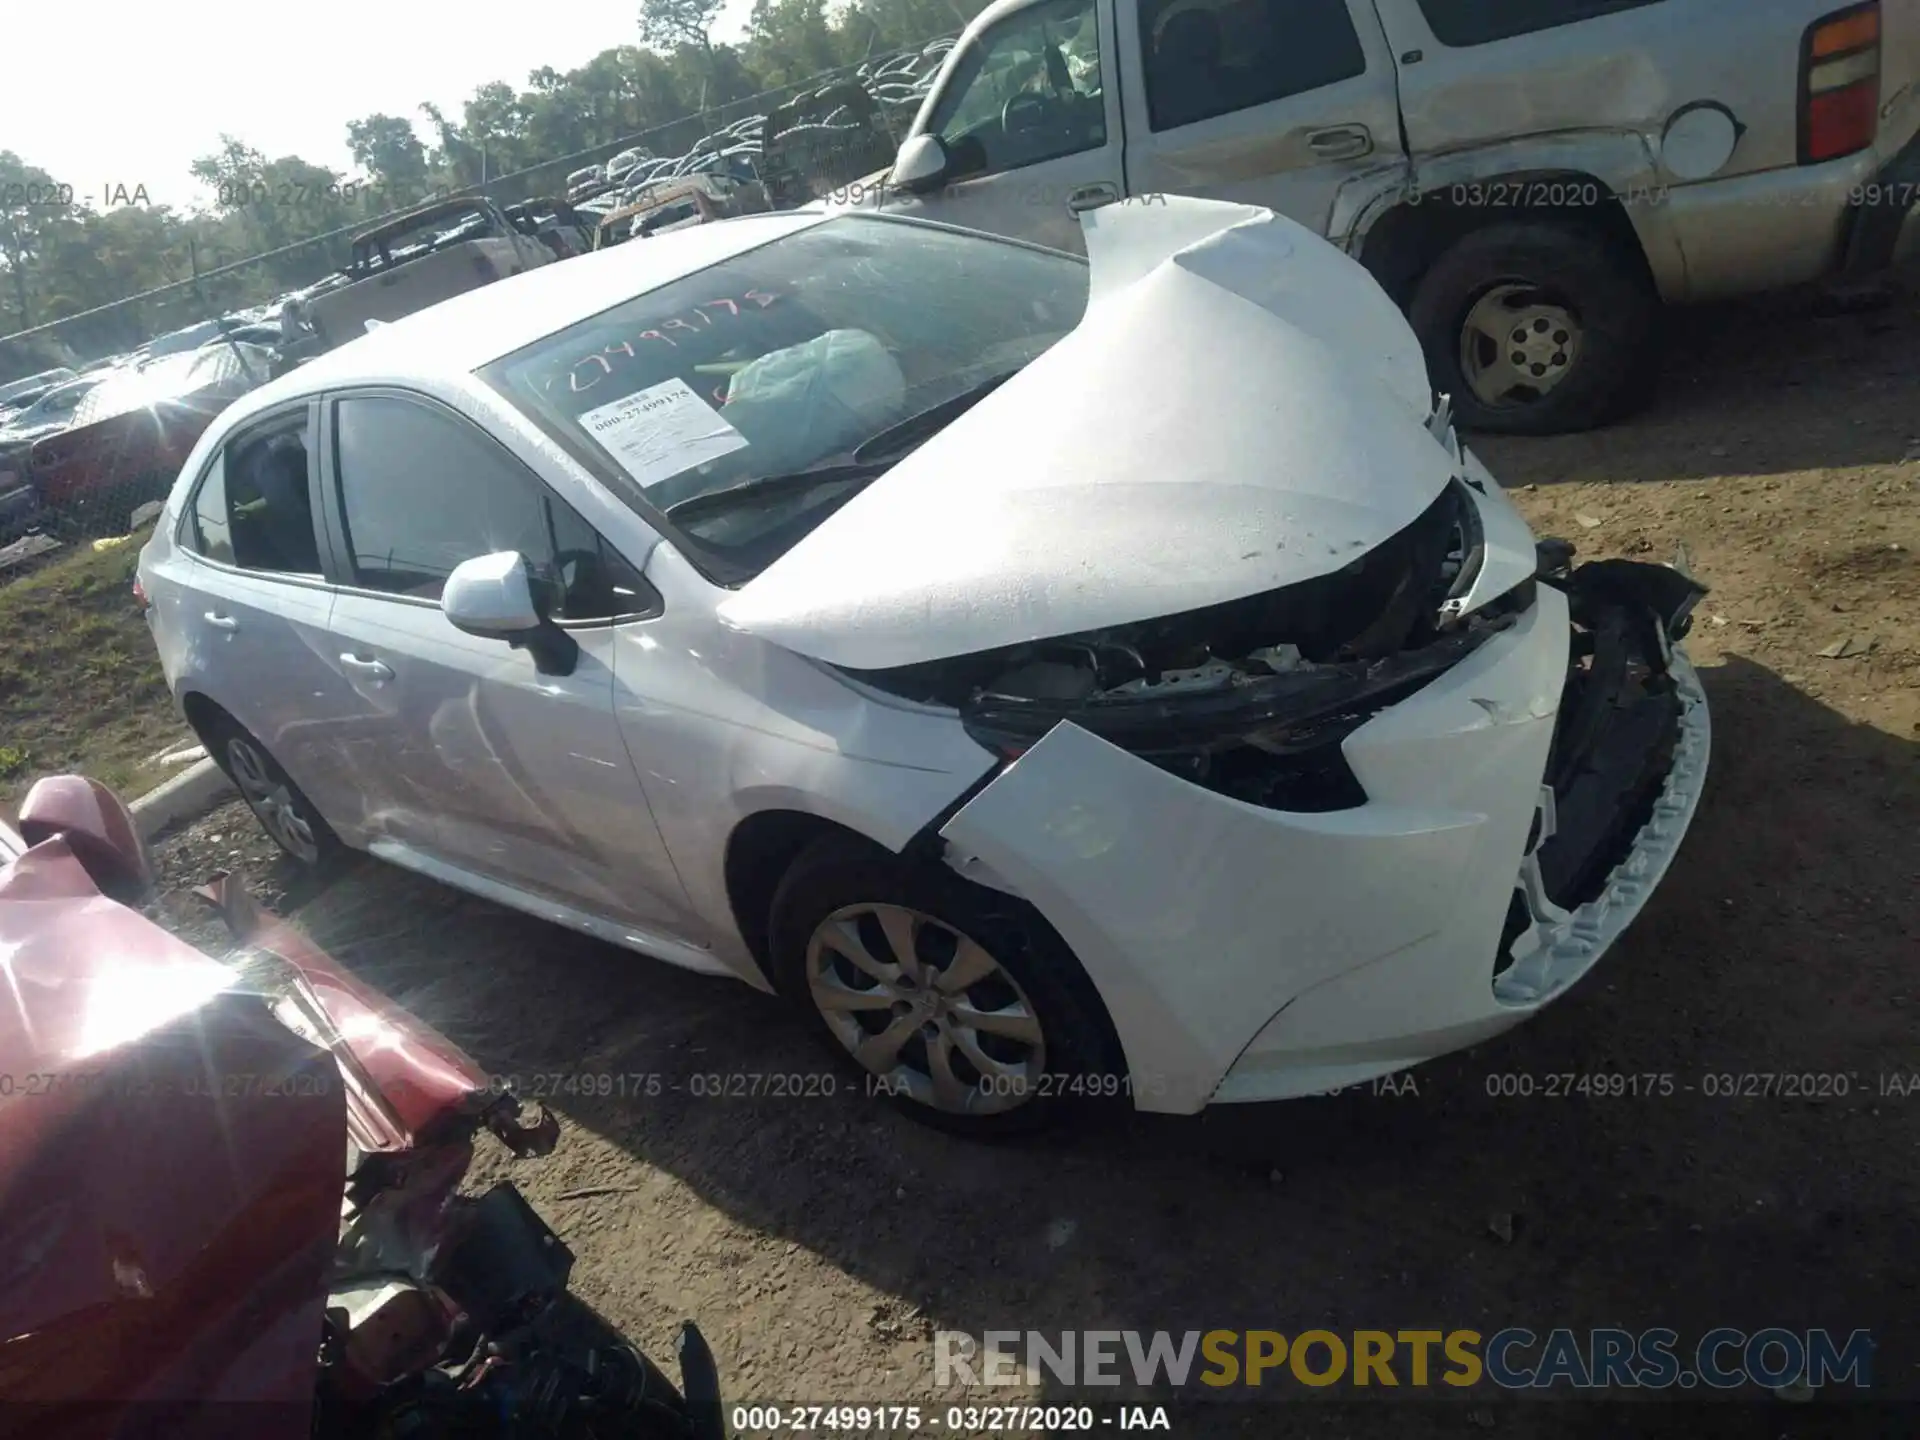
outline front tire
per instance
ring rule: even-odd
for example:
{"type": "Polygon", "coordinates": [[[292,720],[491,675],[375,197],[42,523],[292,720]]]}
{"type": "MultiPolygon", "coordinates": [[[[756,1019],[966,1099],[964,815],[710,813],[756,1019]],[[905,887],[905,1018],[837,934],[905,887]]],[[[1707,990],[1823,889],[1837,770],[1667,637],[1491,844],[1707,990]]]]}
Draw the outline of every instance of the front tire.
{"type": "Polygon", "coordinates": [[[836,1054],[860,1067],[869,1093],[889,1096],[915,1119],[942,1129],[989,1138],[1041,1128],[1070,1107],[1104,1109],[1125,1095],[1124,1067],[1099,997],[1068,948],[1030,907],[931,864],[910,861],[852,836],[818,840],[793,863],[773,898],[769,940],[776,988],[808,1012],[816,1032],[836,1054]]]}
{"type": "Polygon", "coordinates": [[[1495,223],[1469,233],[1444,252],[1418,284],[1408,314],[1422,344],[1436,390],[1452,395],[1455,417],[1463,430],[1538,435],[1588,430],[1618,418],[1646,398],[1655,380],[1659,301],[1640,258],[1592,227],[1543,220],[1495,223]]]}

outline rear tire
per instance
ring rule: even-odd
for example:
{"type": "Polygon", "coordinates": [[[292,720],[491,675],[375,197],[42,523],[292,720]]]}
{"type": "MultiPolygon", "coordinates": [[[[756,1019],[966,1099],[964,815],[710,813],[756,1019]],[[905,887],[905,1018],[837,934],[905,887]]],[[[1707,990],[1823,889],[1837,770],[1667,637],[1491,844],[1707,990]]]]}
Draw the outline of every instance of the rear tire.
{"type": "Polygon", "coordinates": [[[1124,1063],[1099,996],[1070,950],[1029,905],[972,883],[936,864],[911,861],[851,836],[832,835],[815,842],[790,866],[772,901],[769,946],[776,989],[807,1011],[816,1034],[841,1061],[858,1066],[867,1093],[889,1097],[916,1120],[952,1132],[984,1138],[1029,1132],[1055,1122],[1066,1111],[1111,1112],[1128,1094],[1124,1063]]]}
{"type": "Polygon", "coordinates": [[[1464,430],[1531,435],[1575,432],[1610,423],[1649,397],[1656,377],[1659,301],[1641,258],[1592,227],[1554,221],[1522,220],[1492,224],[1469,233],[1444,252],[1417,285],[1408,316],[1422,343],[1436,390],[1452,395],[1454,416],[1464,430]],[[1509,335],[1487,322],[1508,306],[1519,322],[1509,335]],[[1503,399],[1497,394],[1506,378],[1515,382],[1503,399]],[[1529,399],[1525,389],[1536,379],[1541,385],[1529,399]]]}
{"type": "Polygon", "coordinates": [[[267,834],[283,852],[309,872],[320,873],[339,861],[346,848],[315,807],[257,739],[229,715],[218,711],[209,722],[204,738],[209,755],[234,784],[267,834]]]}

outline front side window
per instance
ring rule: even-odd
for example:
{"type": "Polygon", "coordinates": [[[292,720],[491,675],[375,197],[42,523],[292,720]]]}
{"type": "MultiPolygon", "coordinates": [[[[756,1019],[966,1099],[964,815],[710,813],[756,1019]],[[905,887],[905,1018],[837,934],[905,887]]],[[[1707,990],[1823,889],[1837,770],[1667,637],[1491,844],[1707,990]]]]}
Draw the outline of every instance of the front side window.
{"type": "Polygon", "coordinates": [[[335,408],[336,453],[342,514],[353,583],[367,589],[437,600],[446,578],[462,561],[505,550],[540,555],[545,528],[535,485],[519,463],[467,423],[413,401],[387,396],[343,398],[335,408]]]}
{"type": "Polygon", "coordinates": [[[1151,128],[1159,132],[1303,93],[1365,74],[1366,58],[1346,0],[1170,0],[1140,6],[1141,44],[1146,59],[1145,90],[1151,128]]]}
{"type": "Polygon", "coordinates": [[[769,564],[873,476],[877,460],[896,459],[986,389],[1025,366],[1078,324],[1087,300],[1087,269],[1081,261],[1000,240],[902,221],[850,215],[808,227],[607,310],[486,367],[481,375],[649,520],[661,513],[730,579],[744,579],[769,564]]]}
{"type": "Polygon", "coordinates": [[[997,173],[1097,148],[1106,142],[1097,22],[1093,0],[1051,0],[1012,16],[986,32],[963,59],[928,128],[946,146],[954,179],[997,173]]]}
{"type": "Polygon", "coordinates": [[[252,429],[230,441],[204,477],[195,494],[188,535],[192,548],[206,559],[252,571],[318,577],[322,568],[312,506],[306,417],[304,412],[252,429]]]}
{"type": "Polygon", "coordinates": [[[651,590],[626,560],[509,453],[469,422],[419,402],[393,396],[351,396],[338,401],[334,419],[341,509],[352,583],[364,589],[437,600],[451,571],[465,561],[506,550],[521,553],[535,578],[548,584],[555,620],[592,620],[644,613],[652,608],[651,590]]]}

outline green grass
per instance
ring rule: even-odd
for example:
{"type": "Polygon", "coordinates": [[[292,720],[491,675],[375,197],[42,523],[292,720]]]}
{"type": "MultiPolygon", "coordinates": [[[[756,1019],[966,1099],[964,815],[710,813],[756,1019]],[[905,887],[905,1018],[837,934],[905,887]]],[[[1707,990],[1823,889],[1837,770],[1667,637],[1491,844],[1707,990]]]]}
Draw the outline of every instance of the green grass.
{"type": "Polygon", "coordinates": [[[76,770],[106,781],[130,799],[164,777],[142,766],[157,750],[190,739],[166,689],[151,637],[133,602],[132,585],[142,533],[118,548],[97,552],[85,541],[24,578],[0,585],[0,805],[11,807],[37,777],[76,770]]]}

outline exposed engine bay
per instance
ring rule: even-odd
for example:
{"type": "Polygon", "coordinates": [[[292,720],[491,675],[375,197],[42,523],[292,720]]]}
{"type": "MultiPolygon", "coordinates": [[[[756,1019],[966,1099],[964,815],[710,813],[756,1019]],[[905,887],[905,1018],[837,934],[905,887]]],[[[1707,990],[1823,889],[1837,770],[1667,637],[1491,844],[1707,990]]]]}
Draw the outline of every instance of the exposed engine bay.
{"type": "Polygon", "coordinates": [[[973,737],[1005,757],[1017,756],[1064,718],[1191,781],[1253,803],[1302,811],[1334,810],[1364,803],[1366,798],[1340,755],[1338,742],[1365,720],[1455,664],[1526,609],[1533,597],[1530,583],[1469,617],[1456,613],[1482,562],[1478,511],[1462,482],[1455,482],[1413,523],[1338,571],[1286,588],[1182,614],[883,672],[859,672],[859,679],[893,694],[956,708],[973,737]]]}

